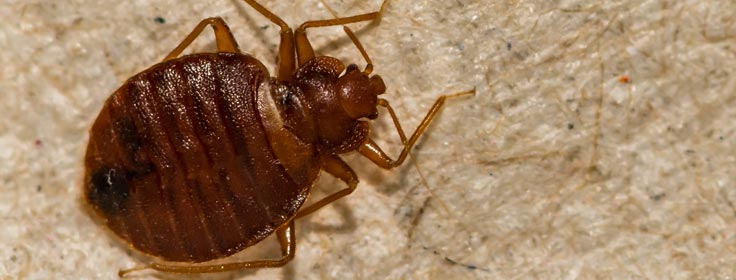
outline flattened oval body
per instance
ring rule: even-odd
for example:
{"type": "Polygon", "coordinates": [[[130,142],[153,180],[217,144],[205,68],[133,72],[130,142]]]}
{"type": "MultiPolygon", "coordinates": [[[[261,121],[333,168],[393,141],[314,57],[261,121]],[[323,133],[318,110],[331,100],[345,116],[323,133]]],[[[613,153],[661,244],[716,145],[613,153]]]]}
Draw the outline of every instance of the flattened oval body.
{"type": "Polygon", "coordinates": [[[170,261],[200,262],[229,256],[261,240],[292,218],[304,201],[319,170],[317,151],[310,143],[284,144],[281,138],[275,136],[289,134],[278,127],[278,112],[258,104],[270,99],[269,76],[263,65],[253,57],[234,53],[211,53],[190,55],[158,64],[131,78],[108,99],[92,127],[85,160],[85,174],[84,197],[92,209],[114,233],[142,252],[170,261]],[[279,157],[284,155],[284,146],[300,149],[301,165],[283,166],[279,157]]]}

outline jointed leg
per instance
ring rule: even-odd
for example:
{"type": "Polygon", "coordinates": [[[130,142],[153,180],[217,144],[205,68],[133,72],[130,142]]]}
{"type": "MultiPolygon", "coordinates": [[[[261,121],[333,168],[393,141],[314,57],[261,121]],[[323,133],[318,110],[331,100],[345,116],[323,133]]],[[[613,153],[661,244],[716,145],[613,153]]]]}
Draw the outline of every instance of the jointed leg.
{"type": "Polygon", "coordinates": [[[306,29],[314,27],[323,27],[348,24],[357,22],[374,20],[378,18],[382,12],[387,0],[384,0],[379,11],[370,13],[347,17],[324,20],[306,21],[295,30],[296,52],[297,50],[298,65],[302,65],[314,57],[314,51],[306,35],[306,29]]]}
{"type": "Polygon", "coordinates": [[[271,21],[279,26],[281,30],[280,36],[279,59],[280,60],[279,65],[277,80],[282,81],[287,81],[291,79],[291,76],[294,72],[296,68],[295,59],[294,40],[294,36],[292,31],[288,24],[280,18],[258,3],[254,0],[243,0],[248,4],[271,21]]]}
{"type": "Polygon", "coordinates": [[[122,277],[131,272],[147,269],[152,269],[164,272],[193,274],[198,273],[209,273],[231,271],[253,268],[276,267],[283,266],[294,258],[296,246],[294,221],[292,219],[287,226],[275,230],[281,247],[281,252],[282,258],[278,260],[263,260],[244,262],[227,263],[216,265],[203,265],[199,266],[195,265],[188,266],[184,265],[171,265],[155,263],[145,266],[122,270],[119,271],[119,276],[122,277]]]}
{"type": "Polygon", "coordinates": [[[332,194],[313,204],[301,210],[296,214],[295,219],[297,219],[307,215],[340,198],[345,196],[353,192],[358,184],[358,180],[357,176],[351,168],[341,159],[335,155],[327,157],[323,160],[323,169],[330,174],[346,183],[348,187],[332,194]]]}
{"type": "Polygon", "coordinates": [[[239,52],[238,45],[226,23],[220,17],[213,17],[202,20],[178,46],[167,55],[164,61],[167,61],[178,57],[186,47],[190,45],[201,33],[207,25],[211,25],[214,29],[218,52],[239,52]]]}
{"type": "Polygon", "coordinates": [[[358,150],[362,155],[369,159],[377,165],[385,169],[389,169],[401,165],[408,155],[411,149],[421,135],[426,129],[437,114],[447,98],[456,97],[475,93],[474,88],[473,90],[447,95],[442,96],[438,98],[425,117],[412,135],[407,141],[396,116],[387,101],[383,100],[384,99],[379,100],[379,105],[383,106],[389,109],[391,116],[404,145],[404,147],[399,156],[396,160],[391,159],[370,137],[358,150]]]}

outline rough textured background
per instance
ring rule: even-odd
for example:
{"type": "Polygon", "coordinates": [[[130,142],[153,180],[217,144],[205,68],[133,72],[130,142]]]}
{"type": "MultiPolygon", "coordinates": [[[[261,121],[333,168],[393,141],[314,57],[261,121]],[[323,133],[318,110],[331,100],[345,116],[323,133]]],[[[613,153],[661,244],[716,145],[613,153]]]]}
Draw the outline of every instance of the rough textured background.
{"type": "MultiPolygon", "coordinates": [[[[588,1],[392,0],[379,25],[354,26],[389,88],[388,95],[408,131],[413,129],[437,96],[477,86],[477,96],[449,101],[446,109],[421,141],[408,164],[393,171],[383,171],[354,155],[346,156],[363,180],[354,194],[297,224],[297,258],[283,269],[266,269],[212,276],[219,279],[407,279],[618,278],[731,279],[736,277],[736,26],[735,1],[588,1]]],[[[262,59],[270,68],[274,66],[278,29],[237,0],[94,1],[90,0],[48,1],[1,0],[0,8],[0,279],[114,279],[118,269],[141,263],[82,212],[78,199],[87,131],[106,97],[128,77],[162,59],[203,17],[224,16],[244,51],[262,59]]],[[[363,65],[362,60],[338,27],[310,32],[318,52],[363,65]]],[[[293,25],[308,19],[332,17],[317,0],[260,1],[293,25]]],[[[376,10],[380,1],[327,0],[341,16],[376,10]]],[[[384,115],[374,130],[393,154],[398,153],[398,138],[384,115]]],[[[316,186],[319,197],[338,185],[334,179],[324,175],[316,186]]],[[[189,50],[204,51],[215,48],[209,32],[189,50]]],[[[272,256],[276,246],[265,244],[245,255],[272,256]]],[[[178,278],[144,271],[139,278],[178,278]]]]}

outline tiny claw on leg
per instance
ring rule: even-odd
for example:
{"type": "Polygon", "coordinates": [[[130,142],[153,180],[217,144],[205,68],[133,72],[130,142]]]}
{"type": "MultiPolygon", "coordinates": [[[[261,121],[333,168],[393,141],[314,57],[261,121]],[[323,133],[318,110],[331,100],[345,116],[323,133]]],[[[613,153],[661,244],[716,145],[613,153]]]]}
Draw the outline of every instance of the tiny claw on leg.
{"type": "Polygon", "coordinates": [[[119,270],[118,274],[122,279],[126,275],[132,272],[144,270],[151,268],[151,266],[149,265],[145,265],[143,266],[139,266],[131,268],[119,270]]]}

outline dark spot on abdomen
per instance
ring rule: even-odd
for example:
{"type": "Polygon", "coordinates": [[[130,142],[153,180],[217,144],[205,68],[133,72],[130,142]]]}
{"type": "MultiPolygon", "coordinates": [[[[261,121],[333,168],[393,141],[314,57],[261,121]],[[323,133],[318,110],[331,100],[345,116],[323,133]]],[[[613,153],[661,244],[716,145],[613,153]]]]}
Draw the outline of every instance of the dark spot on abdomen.
{"type": "Polygon", "coordinates": [[[146,144],[144,141],[135,125],[134,121],[126,117],[122,117],[114,120],[115,135],[119,140],[121,150],[127,160],[124,164],[125,168],[124,172],[118,168],[117,170],[120,175],[127,179],[144,177],[153,171],[153,166],[152,164],[142,149],[146,144]]]}
{"type": "Polygon", "coordinates": [[[106,214],[111,215],[115,215],[127,211],[127,204],[130,193],[130,185],[124,170],[106,167],[102,167],[92,174],[89,184],[88,196],[91,203],[106,214]]]}
{"type": "Polygon", "coordinates": [[[141,145],[141,140],[137,130],[133,121],[129,119],[125,118],[118,118],[114,123],[116,133],[121,140],[124,146],[128,153],[135,153],[140,149],[141,145]]]}

